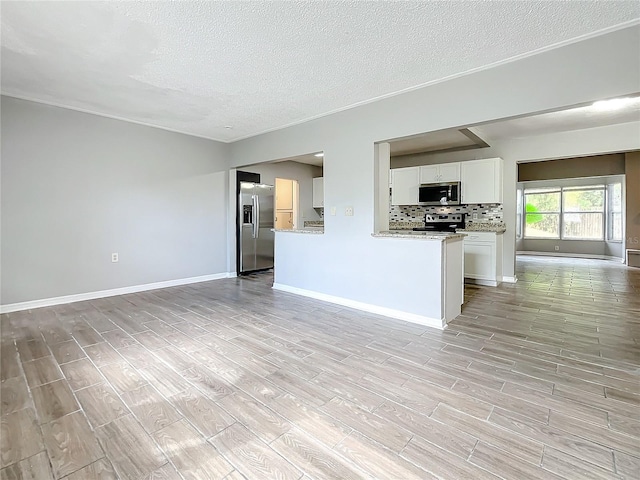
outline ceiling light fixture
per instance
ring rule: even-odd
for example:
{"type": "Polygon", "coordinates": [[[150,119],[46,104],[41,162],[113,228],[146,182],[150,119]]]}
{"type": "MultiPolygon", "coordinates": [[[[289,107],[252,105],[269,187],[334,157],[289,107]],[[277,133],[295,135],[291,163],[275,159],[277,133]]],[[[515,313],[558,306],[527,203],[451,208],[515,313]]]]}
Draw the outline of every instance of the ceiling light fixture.
{"type": "Polygon", "coordinates": [[[592,107],[598,110],[604,111],[617,110],[623,108],[628,105],[634,102],[637,99],[635,98],[624,97],[626,98],[617,98],[606,100],[597,101],[592,104],[592,107]]]}
{"type": "Polygon", "coordinates": [[[322,153],[318,153],[313,156],[317,157],[323,157],[324,155],[324,153],[320,152],[322,153]]]}

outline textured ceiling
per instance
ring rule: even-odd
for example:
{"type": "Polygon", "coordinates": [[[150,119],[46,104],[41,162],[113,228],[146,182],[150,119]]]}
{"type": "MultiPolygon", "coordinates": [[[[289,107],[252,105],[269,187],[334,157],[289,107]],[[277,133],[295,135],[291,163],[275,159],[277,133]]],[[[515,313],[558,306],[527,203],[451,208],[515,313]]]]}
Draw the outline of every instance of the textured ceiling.
{"type": "Polygon", "coordinates": [[[560,111],[491,123],[470,128],[474,133],[489,143],[495,140],[511,139],[585,129],[630,122],[640,122],[640,96],[628,98],[625,104],[619,108],[608,108],[597,103],[592,105],[560,111]]]}
{"type": "Polygon", "coordinates": [[[2,2],[2,94],[51,103],[225,141],[230,141],[286,126],[416,86],[475,69],[637,19],[640,15],[640,1],[525,1],[498,2],[464,1],[373,2],[353,1],[221,2],[2,2]]]}
{"type": "Polygon", "coordinates": [[[302,155],[294,157],[286,158],[278,160],[274,163],[289,161],[315,166],[322,167],[324,162],[323,161],[323,156],[316,156],[316,154],[305,154],[307,155],[302,155]]]}
{"type": "Polygon", "coordinates": [[[478,143],[483,144],[480,146],[487,146],[482,142],[470,137],[465,133],[465,129],[447,129],[415,136],[407,137],[389,142],[391,156],[409,155],[411,154],[433,152],[446,150],[463,149],[474,147],[478,147],[478,143]]]}

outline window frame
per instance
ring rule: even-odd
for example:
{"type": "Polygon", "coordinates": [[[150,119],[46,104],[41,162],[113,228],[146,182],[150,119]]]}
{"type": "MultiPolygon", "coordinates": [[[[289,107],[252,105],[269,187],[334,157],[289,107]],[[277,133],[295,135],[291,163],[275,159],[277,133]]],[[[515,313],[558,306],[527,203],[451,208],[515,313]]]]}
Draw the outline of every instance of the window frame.
{"type": "Polygon", "coordinates": [[[563,216],[562,207],[562,187],[535,187],[531,188],[523,188],[522,200],[523,206],[522,208],[523,212],[522,239],[525,240],[560,240],[562,233],[562,214],[563,216]],[[549,237],[529,236],[526,234],[527,216],[532,214],[549,215],[558,215],[558,236],[549,237]],[[527,190],[529,190],[529,195],[534,194],[559,193],[559,211],[546,211],[526,212],[527,199],[526,201],[527,194],[527,190]]]}
{"type": "Polygon", "coordinates": [[[561,203],[562,217],[560,220],[560,225],[561,229],[560,234],[560,239],[570,241],[601,241],[603,242],[607,240],[606,223],[607,201],[607,185],[588,185],[577,187],[566,186],[561,188],[561,203]],[[567,238],[564,233],[565,228],[564,214],[580,214],[584,213],[593,214],[598,214],[601,216],[602,234],[601,238],[567,238]],[[572,192],[595,191],[602,191],[602,201],[603,205],[602,210],[577,211],[573,210],[566,210],[565,207],[564,197],[565,191],[572,192]]]}
{"type": "Polygon", "coordinates": [[[624,243],[624,185],[621,181],[607,184],[605,193],[606,197],[606,239],[605,241],[609,243],[624,243]],[[613,218],[614,214],[619,214],[620,218],[620,238],[618,239],[613,238],[613,218]],[[613,190],[617,184],[620,189],[620,209],[618,210],[614,209],[612,201],[613,190]]]}
{"type": "Polygon", "coordinates": [[[622,186],[621,181],[610,184],[578,185],[569,185],[554,187],[533,187],[527,188],[523,185],[521,206],[522,212],[521,224],[522,240],[551,240],[574,241],[619,242],[622,240],[612,240],[610,232],[612,228],[613,220],[612,222],[613,213],[622,213],[610,209],[609,200],[609,190],[612,185],[619,184],[622,186]],[[569,238],[565,236],[565,221],[564,216],[571,213],[582,214],[582,213],[597,214],[601,215],[602,229],[602,236],[599,238],[569,238]],[[603,205],[602,210],[592,210],[586,211],[566,210],[565,203],[565,191],[603,191],[603,205]],[[526,234],[526,220],[528,214],[553,215],[558,215],[558,236],[547,237],[531,236],[526,234]],[[541,211],[526,213],[527,194],[543,194],[546,193],[560,193],[559,211],[541,211]]]}

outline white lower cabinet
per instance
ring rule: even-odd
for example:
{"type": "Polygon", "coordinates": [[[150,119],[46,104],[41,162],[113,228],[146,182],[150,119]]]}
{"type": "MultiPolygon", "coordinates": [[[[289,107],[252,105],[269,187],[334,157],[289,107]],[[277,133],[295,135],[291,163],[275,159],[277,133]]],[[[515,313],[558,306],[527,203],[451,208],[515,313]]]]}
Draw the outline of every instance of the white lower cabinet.
{"type": "Polygon", "coordinates": [[[497,286],[502,280],[502,252],[503,234],[492,232],[464,232],[468,235],[464,238],[464,278],[480,285],[497,286]]]}

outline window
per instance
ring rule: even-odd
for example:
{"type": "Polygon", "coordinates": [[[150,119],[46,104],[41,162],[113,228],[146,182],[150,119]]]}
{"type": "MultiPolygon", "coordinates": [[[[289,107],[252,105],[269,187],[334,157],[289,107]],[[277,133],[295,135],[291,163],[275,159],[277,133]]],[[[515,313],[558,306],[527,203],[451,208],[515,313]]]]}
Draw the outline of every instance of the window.
{"type": "Polygon", "coordinates": [[[589,240],[604,240],[604,186],[598,186],[596,187],[573,187],[563,188],[563,238],[574,240],[578,239],[589,240]]]}
{"type": "Polygon", "coordinates": [[[525,199],[525,223],[524,234],[525,238],[560,238],[560,215],[561,189],[558,188],[554,189],[526,189],[524,197],[525,199]]]}
{"type": "Polygon", "coordinates": [[[596,240],[602,241],[606,239],[616,241],[622,241],[622,186],[620,182],[606,186],[600,185],[524,189],[524,201],[519,204],[524,204],[524,238],[533,239],[596,240]]]}
{"type": "Polygon", "coordinates": [[[608,239],[612,241],[622,241],[623,237],[622,232],[622,183],[616,183],[608,186],[607,202],[609,219],[608,220],[608,239]]]}

